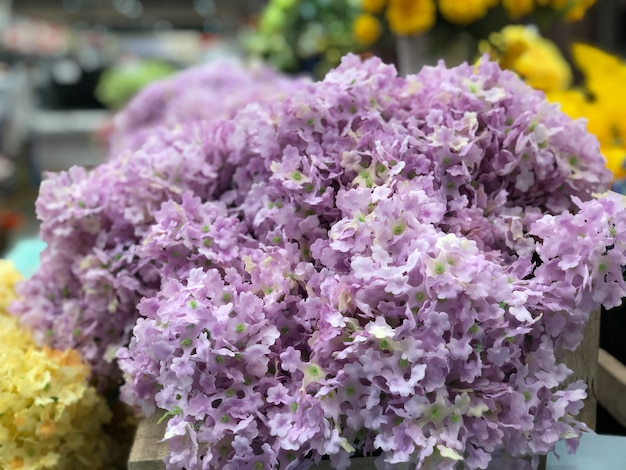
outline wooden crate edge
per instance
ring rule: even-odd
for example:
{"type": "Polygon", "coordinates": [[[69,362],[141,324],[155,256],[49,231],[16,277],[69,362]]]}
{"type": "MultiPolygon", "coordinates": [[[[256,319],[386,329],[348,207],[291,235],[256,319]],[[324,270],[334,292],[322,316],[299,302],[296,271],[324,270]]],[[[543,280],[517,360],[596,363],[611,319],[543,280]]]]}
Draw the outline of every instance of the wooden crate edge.
{"type": "Polygon", "coordinates": [[[595,393],[598,401],[621,425],[626,427],[626,365],[623,364],[605,350],[601,348],[598,353],[598,369],[596,375],[596,384],[595,393]]]}

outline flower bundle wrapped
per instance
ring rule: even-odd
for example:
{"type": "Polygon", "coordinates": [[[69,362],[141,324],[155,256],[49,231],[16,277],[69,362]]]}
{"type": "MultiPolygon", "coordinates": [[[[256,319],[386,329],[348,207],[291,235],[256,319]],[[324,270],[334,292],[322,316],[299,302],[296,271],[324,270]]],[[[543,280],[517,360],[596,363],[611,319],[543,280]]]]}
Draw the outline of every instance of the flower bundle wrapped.
{"type": "Polygon", "coordinates": [[[0,467],[7,469],[77,469],[92,468],[97,469],[112,468],[110,438],[103,432],[103,425],[109,422],[111,415],[106,403],[88,383],[89,370],[75,350],[58,351],[45,347],[41,349],[36,346],[27,332],[19,328],[16,318],[7,315],[6,308],[15,297],[14,285],[20,277],[8,262],[0,260],[0,356],[0,446],[0,467]]]}
{"type": "Polygon", "coordinates": [[[78,168],[45,181],[38,204],[44,238],[51,242],[40,271],[25,286],[29,301],[16,309],[24,321],[58,344],[77,344],[96,365],[96,375],[113,371],[99,356],[131,341],[116,353],[126,377],[122,398],[150,413],[159,407],[167,420],[168,468],[300,468],[306,458],[329,456],[335,468],[346,468],[353,453],[378,453],[381,469],[403,462],[451,470],[462,459],[467,468],[485,468],[496,452],[525,457],[549,452],[560,438],[574,446],[583,426],[575,420],[585,394],[581,383],[561,387],[570,371],[558,359],[563,350],[577,347],[589,314],[597,305],[616,306],[624,295],[625,205],[618,196],[593,197],[607,189],[611,179],[595,138],[513,74],[486,60],[476,66],[426,67],[417,75],[399,79],[393,66],[349,56],[321,82],[305,84],[284,99],[247,106],[231,120],[191,122],[171,131],[160,130],[135,153],[126,152],[88,174],[78,168]]]}
{"type": "Polygon", "coordinates": [[[525,457],[549,452],[564,437],[573,448],[583,426],[572,417],[580,410],[585,393],[581,383],[560,387],[570,372],[558,359],[563,350],[577,347],[590,312],[598,305],[614,306],[624,294],[623,280],[625,207],[620,197],[593,198],[592,193],[605,191],[611,179],[594,138],[538,93],[492,62],[449,69],[441,65],[404,79],[374,58],[364,63],[352,55],[322,81],[309,85],[283,102],[246,108],[232,121],[210,125],[206,162],[222,162],[213,178],[232,182],[210,198],[191,190],[160,206],[141,248],[158,269],[162,283],[157,293],[142,299],[130,346],[117,354],[127,379],[122,397],[149,412],[165,409],[168,468],[298,468],[306,458],[329,456],[334,468],[347,468],[353,452],[378,453],[381,469],[403,462],[452,469],[462,459],[467,468],[485,468],[497,451],[525,457]]]}

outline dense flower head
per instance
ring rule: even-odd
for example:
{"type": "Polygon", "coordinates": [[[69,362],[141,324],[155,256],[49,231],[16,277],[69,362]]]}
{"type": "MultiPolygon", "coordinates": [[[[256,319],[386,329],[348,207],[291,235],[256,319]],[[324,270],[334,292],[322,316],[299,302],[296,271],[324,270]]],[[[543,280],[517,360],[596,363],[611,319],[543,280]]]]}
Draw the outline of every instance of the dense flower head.
{"type": "MultiPolygon", "coordinates": [[[[135,116],[138,120],[133,132],[126,129],[117,136],[127,148],[90,172],[79,167],[48,176],[41,186],[36,208],[41,224],[41,237],[47,243],[37,272],[21,288],[21,300],[12,307],[21,317],[22,324],[33,329],[37,342],[59,348],[77,348],[92,367],[94,378],[101,389],[115,386],[119,377],[119,371],[114,361],[115,349],[128,343],[137,314],[136,306],[141,297],[151,295],[160,286],[160,274],[151,259],[141,257],[139,251],[141,241],[154,221],[154,214],[164,202],[178,200],[186,190],[206,199],[214,198],[227,188],[238,161],[227,162],[228,155],[220,152],[220,141],[231,138],[233,124],[219,119],[233,114],[248,98],[277,99],[280,94],[301,86],[307,81],[299,80],[287,81],[274,73],[277,82],[270,86],[269,71],[247,72],[267,82],[256,83],[249,77],[246,83],[244,66],[228,62],[219,67],[218,63],[186,72],[139,95],[119,119],[135,116]],[[185,85],[191,86],[189,93],[167,111],[179,119],[180,123],[172,128],[166,124],[176,120],[157,113],[154,103],[164,106],[173,88],[180,95],[185,85]],[[204,98],[216,115],[191,115],[190,95],[200,103],[204,98]],[[236,97],[218,104],[209,104],[236,83],[236,97]],[[228,70],[234,73],[233,83],[228,83],[228,70]],[[130,151],[136,144],[141,148],[130,151]]],[[[198,108],[200,114],[209,108],[198,108]]]]}
{"type": "MultiPolygon", "coordinates": [[[[89,371],[76,350],[61,351],[36,346],[29,333],[18,325],[17,319],[7,314],[6,305],[2,304],[0,310],[0,411],[0,467],[10,469],[79,469],[87,467],[96,469],[111,468],[111,439],[104,432],[103,426],[111,420],[111,414],[103,397],[99,396],[94,388],[88,385],[89,371]]],[[[15,297],[14,287],[19,275],[9,262],[0,260],[0,291],[4,300],[15,297]]]]}
{"type": "Polygon", "coordinates": [[[436,5],[435,0],[389,0],[385,13],[386,18],[390,28],[395,34],[404,35],[418,34],[427,31],[432,28],[436,21],[436,5]]]}
{"type": "Polygon", "coordinates": [[[584,123],[571,120],[513,74],[488,61],[449,69],[441,64],[404,79],[375,58],[364,62],[350,55],[321,82],[309,84],[283,101],[247,107],[233,119],[207,127],[208,157],[227,156],[212,178],[230,177],[230,184],[204,193],[190,186],[160,205],[137,248],[137,258],[150,261],[160,275],[160,287],[142,298],[130,346],[117,353],[127,381],[122,390],[123,399],[167,419],[168,468],[297,468],[307,456],[317,461],[326,454],[336,468],[346,468],[353,452],[380,452],[381,469],[405,462],[451,469],[462,459],[468,468],[485,468],[493,455],[505,450],[514,457],[548,453],[561,438],[573,445],[583,426],[572,417],[581,409],[584,385],[561,386],[571,372],[560,360],[563,350],[576,347],[589,314],[601,305],[614,306],[625,293],[621,272],[626,245],[620,237],[626,218],[625,203],[616,196],[593,197],[607,189],[610,179],[596,140],[585,131],[584,123]]]}
{"type": "Polygon", "coordinates": [[[241,108],[250,103],[260,101],[279,100],[293,88],[298,87],[301,81],[288,78],[268,67],[260,64],[246,64],[234,59],[217,59],[208,63],[190,68],[170,77],[156,81],[139,92],[122,111],[115,116],[113,130],[109,138],[112,156],[116,156],[125,150],[135,151],[154,134],[155,128],[162,127],[172,128],[190,122],[202,120],[214,120],[230,118],[241,108]]]}
{"type": "Polygon", "coordinates": [[[24,323],[36,329],[38,340],[79,349],[94,366],[95,380],[105,383],[116,377],[115,353],[126,378],[121,397],[147,413],[160,412],[167,421],[168,467],[231,469],[298,468],[306,458],[329,456],[334,468],[347,468],[352,454],[378,452],[381,469],[403,462],[445,469],[464,459],[467,468],[486,468],[493,455],[506,451],[514,457],[547,454],[561,438],[573,445],[583,426],[574,419],[585,393],[582,383],[561,386],[571,372],[560,360],[563,350],[576,348],[589,313],[601,305],[613,306],[625,295],[620,266],[624,264],[626,207],[620,197],[593,197],[607,189],[611,179],[596,140],[537,91],[489,60],[449,69],[442,63],[405,79],[379,60],[348,56],[319,83],[302,83],[279,100],[256,102],[240,110],[232,119],[189,122],[175,129],[159,128],[136,152],[124,152],[89,173],[77,168],[44,181],[37,207],[47,243],[39,272],[22,289],[23,299],[15,309],[24,323]]]}

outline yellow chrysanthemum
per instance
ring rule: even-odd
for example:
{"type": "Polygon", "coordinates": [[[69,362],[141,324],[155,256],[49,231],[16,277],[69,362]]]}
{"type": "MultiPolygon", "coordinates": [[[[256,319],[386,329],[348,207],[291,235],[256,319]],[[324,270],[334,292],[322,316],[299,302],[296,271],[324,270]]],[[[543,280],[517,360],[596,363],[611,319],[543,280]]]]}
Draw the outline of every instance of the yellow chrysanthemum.
{"type": "Polygon", "coordinates": [[[15,284],[22,279],[22,278],[18,271],[16,270],[11,262],[4,260],[0,260],[0,311],[5,311],[10,303],[15,299],[15,284]]]}
{"type": "Polygon", "coordinates": [[[535,88],[548,92],[565,89],[570,85],[572,74],[568,64],[555,44],[539,35],[536,29],[520,25],[509,25],[499,32],[491,35],[489,39],[495,50],[495,57],[503,68],[514,71],[524,78],[527,83],[535,88]]]}
{"type": "Polygon", "coordinates": [[[434,0],[389,0],[388,6],[386,12],[386,16],[389,26],[394,33],[401,35],[409,35],[421,33],[430,29],[434,24],[436,20],[436,8],[434,0]]]}
{"type": "Polygon", "coordinates": [[[369,45],[372,44],[378,40],[381,34],[381,25],[377,18],[367,12],[358,16],[353,25],[353,33],[357,41],[365,45],[369,45]]]}
{"type": "Polygon", "coordinates": [[[489,9],[497,4],[494,0],[439,0],[438,3],[439,10],[442,16],[449,22],[459,24],[469,24],[485,16],[489,9]]]}
{"type": "Polygon", "coordinates": [[[385,6],[387,2],[386,0],[362,0],[361,7],[363,11],[371,13],[378,13],[382,11],[385,6]]]}
{"type": "MultiPolygon", "coordinates": [[[[37,470],[44,469],[98,469],[111,468],[109,437],[103,433],[102,426],[110,420],[111,415],[105,401],[88,382],[89,370],[75,350],[60,351],[37,347],[29,334],[20,327],[16,318],[8,315],[4,307],[0,311],[0,418],[0,468],[37,470]]],[[[0,286],[3,290],[5,298],[14,298],[13,286],[20,275],[5,261],[0,261],[0,286]]]]}
{"type": "Polygon", "coordinates": [[[516,72],[525,78],[527,83],[533,87],[545,91],[557,90],[567,88],[571,82],[572,76],[571,71],[569,66],[561,54],[557,46],[546,41],[539,41],[529,49],[516,60],[514,68],[516,72]]]}

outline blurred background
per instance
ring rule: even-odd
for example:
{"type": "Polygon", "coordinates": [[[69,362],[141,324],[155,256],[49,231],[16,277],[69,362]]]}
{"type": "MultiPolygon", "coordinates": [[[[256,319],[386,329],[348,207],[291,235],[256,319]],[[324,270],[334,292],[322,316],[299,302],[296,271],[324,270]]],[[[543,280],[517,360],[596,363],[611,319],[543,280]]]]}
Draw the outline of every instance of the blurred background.
{"type": "MultiPolygon", "coordinates": [[[[626,142],[626,117],[622,97],[626,99],[626,67],[622,59],[626,54],[626,0],[548,1],[486,0],[482,2],[440,1],[436,12],[415,11],[416,5],[436,4],[429,0],[249,0],[0,0],[0,256],[14,260],[26,277],[36,268],[43,242],[38,238],[38,223],[34,209],[40,183],[48,171],[57,172],[78,165],[91,168],[106,160],[111,148],[108,136],[113,118],[145,85],[190,67],[225,57],[262,61],[288,74],[306,75],[318,80],[348,52],[378,56],[397,65],[402,74],[412,72],[443,57],[449,65],[488,54],[563,105],[563,109],[574,117],[588,117],[590,130],[596,133],[614,174],[617,188],[626,174],[623,168],[626,142]],[[478,10],[464,10],[468,4],[482,5],[478,10]],[[573,44],[583,44],[592,48],[573,49],[573,44]]],[[[624,434],[624,427],[601,411],[598,429],[624,434]]],[[[608,347],[626,364],[624,346],[608,347]]]]}

